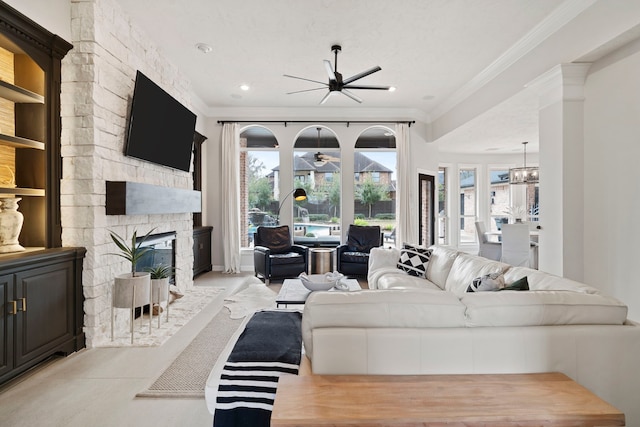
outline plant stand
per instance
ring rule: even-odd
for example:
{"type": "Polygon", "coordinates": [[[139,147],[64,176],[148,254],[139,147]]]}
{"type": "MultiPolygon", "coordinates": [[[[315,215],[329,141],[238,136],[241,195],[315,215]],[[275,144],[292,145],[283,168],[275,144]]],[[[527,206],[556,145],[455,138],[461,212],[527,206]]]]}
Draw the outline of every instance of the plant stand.
{"type": "MultiPolygon", "coordinates": [[[[166,301],[166,322],[170,321],[169,320],[169,278],[164,278],[160,279],[151,279],[152,297],[151,296],[152,303],[150,309],[150,315],[153,316],[153,305],[157,303],[160,308],[160,303],[166,301]]],[[[160,328],[161,313],[159,311],[158,316],[158,328],[160,328]]]]}
{"type": "MultiPolygon", "coordinates": [[[[130,310],[130,323],[131,345],[134,341],[134,316],[135,308],[144,306],[151,303],[151,281],[149,273],[138,273],[140,276],[132,276],[130,272],[116,277],[112,295],[111,322],[111,339],[113,342],[114,336],[114,322],[115,308],[126,308],[130,310]]],[[[150,313],[149,320],[149,333],[151,333],[152,312],[150,313]]]]}

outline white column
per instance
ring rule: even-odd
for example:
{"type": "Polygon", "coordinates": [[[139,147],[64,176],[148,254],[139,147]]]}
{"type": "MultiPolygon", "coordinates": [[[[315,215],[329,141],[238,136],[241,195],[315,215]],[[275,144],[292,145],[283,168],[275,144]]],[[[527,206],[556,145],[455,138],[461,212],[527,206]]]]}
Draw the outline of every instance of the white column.
{"type": "Polygon", "coordinates": [[[540,98],[539,121],[540,206],[539,268],[544,271],[577,280],[582,282],[584,269],[584,152],[583,123],[584,83],[587,72],[591,64],[561,64],[544,74],[530,85],[538,90],[540,98]]]}

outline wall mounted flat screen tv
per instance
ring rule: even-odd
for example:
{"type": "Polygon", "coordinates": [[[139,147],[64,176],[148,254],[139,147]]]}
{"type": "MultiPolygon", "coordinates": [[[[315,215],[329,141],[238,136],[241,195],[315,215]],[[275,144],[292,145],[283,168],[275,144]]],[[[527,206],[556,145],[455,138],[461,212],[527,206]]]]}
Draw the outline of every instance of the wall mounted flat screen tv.
{"type": "Polygon", "coordinates": [[[188,172],[191,165],[192,148],[197,116],[142,73],[137,71],[131,109],[125,155],[188,172]]]}

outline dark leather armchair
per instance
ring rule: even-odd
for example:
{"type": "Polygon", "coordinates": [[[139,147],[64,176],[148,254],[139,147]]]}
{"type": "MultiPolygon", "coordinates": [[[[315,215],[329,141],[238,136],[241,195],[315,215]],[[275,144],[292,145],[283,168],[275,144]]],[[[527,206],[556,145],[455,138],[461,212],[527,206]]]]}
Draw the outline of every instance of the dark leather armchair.
{"type": "Polygon", "coordinates": [[[291,278],[296,277],[303,272],[307,273],[308,248],[301,245],[292,245],[291,237],[288,225],[273,227],[258,227],[254,236],[254,260],[255,276],[264,279],[266,285],[269,285],[271,278],[291,278]]]}
{"type": "Polygon", "coordinates": [[[366,276],[368,272],[369,253],[372,248],[382,246],[383,244],[383,235],[379,226],[357,226],[352,224],[349,228],[347,236],[347,243],[337,247],[337,271],[347,276],[366,276]]]}

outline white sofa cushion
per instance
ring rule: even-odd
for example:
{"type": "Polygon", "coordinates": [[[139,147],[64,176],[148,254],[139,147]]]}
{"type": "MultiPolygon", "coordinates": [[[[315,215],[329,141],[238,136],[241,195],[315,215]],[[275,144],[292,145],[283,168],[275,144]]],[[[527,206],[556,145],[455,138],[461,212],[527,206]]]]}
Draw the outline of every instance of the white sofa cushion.
{"type": "Polygon", "coordinates": [[[465,307],[458,298],[451,294],[440,290],[420,289],[395,289],[393,290],[367,290],[351,292],[313,292],[306,300],[303,317],[314,327],[329,327],[333,326],[378,328],[383,327],[407,327],[411,328],[432,327],[463,327],[465,323],[465,307]]]}
{"type": "Polygon", "coordinates": [[[429,289],[442,291],[439,287],[427,279],[420,277],[412,276],[398,269],[395,271],[388,270],[378,278],[377,285],[377,289],[429,289]]]}
{"type": "Polygon", "coordinates": [[[510,284],[521,278],[526,276],[531,290],[564,290],[583,293],[594,294],[601,294],[601,292],[595,288],[582,283],[548,273],[524,267],[511,267],[504,273],[505,284],[510,284]]]}
{"type": "Polygon", "coordinates": [[[538,326],[561,325],[600,324],[623,324],[627,315],[627,306],[616,299],[608,296],[568,291],[499,291],[497,292],[467,293],[461,298],[461,302],[466,306],[466,325],[470,327],[497,326],[538,326]]]}
{"type": "Polygon", "coordinates": [[[378,278],[389,272],[397,271],[397,263],[400,256],[400,250],[395,248],[387,248],[377,247],[371,249],[369,259],[367,280],[369,289],[377,289],[378,278]]]}
{"type": "Polygon", "coordinates": [[[453,264],[458,254],[458,251],[442,246],[431,246],[432,252],[427,268],[426,278],[433,283],[442,289],[445,289],[445,284],[453,264]]]}
{"type": "Polygon", "coordinates": [[[453,293],[460,297],[464,295],[467,289],[474,279],[493,273],[504,273],[510,266],[506,264],[484,258],[463,253],[459,253],[452,265],[446,280],[444,289],[453,293]]]}
{"type": "Polygon", "coordinates": [[[351,292],[313,292],[307,299],[304,309],[302,323],[303,342],[307,353],[311,358],[313,353],[313,330],[336,327],[341,329],[348,328],[424,328],[465,327],[465,307],[456,296],[441,290],[417,289],[404,290],[395,288],[394,290],[367,290],[351,292]]]}

